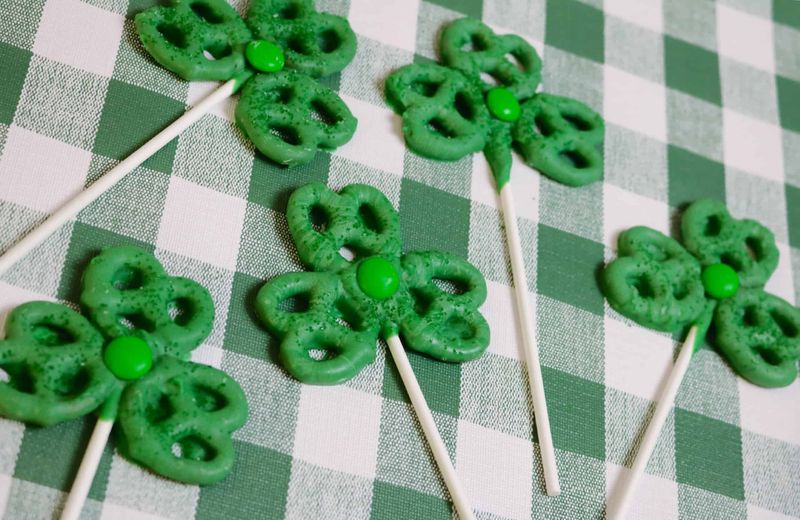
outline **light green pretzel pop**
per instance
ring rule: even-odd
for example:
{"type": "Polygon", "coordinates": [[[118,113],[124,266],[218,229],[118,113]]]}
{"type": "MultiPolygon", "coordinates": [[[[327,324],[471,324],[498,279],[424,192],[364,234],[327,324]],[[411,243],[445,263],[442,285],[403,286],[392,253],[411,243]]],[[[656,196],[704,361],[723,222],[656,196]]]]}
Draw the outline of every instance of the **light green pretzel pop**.
{"type": "Polygon", "coordinates": [[[302,382],[316,384],[337,384],[353,377],[375,358],[377,338],[399,334],[407,347],[441,361],[462,362],[479,357],[490,343],[488,325],[478,310],[486,296],[486,284],[479,271],[463,259],[438,251],[402,253],[398,215],[386,197],[374,187],[356,184],[347,186],[337,194],[320,183],[311,183],[296,190],[290,197],[287,212],[288,225],[302,262],[314,271],[281,275],[267,282],[257,294],[256,311],[269,330],[280,339],[280,357],[287,371],[302,382]],[[341,255],[344,247],[356,254],[352,261],[341,255]],[[437,284],[448,284],[452,290],[437,284]]]}
{"type": "Polygon", "coordinates": [[[88,319],[63,304],[31,301],[12,310],[6,324],[6,339],[0,341],[0,371],[8,377],[0,381],[0,416],[43,426],[47,426],[97,412],[103,419],[116,419],[119,448],[123,455],[161,475],[178,481],[208,485],[226,477],[234,463],[231,433],[243,425],[247,416],[247,404],[241,387],[221,370],[189,361],[190,352],[200,344],[211,331],[214,314],[213,303],[207,291],[191,279],[168,276],[153,255],[134,247],[114,247],[105,250],[91,261],[83,276],[81,299],[88,319]]]}
{"type": "Polygon", "coordinates": [[[349,141],[355,130],[357,121],[345,104],[334,91],[318,83],[315,79],[339,72],[353,59],[356,49],[356,38],[346,19],[325,13],[316,13],[312,0],[252,0],[247,18],[243,21],[235,10],[223,0],[173,0],[169,5],[152,7],[136,15],[135,22],[143,46],[157,62],[186,80],[238,80],[243,88],[240,101],[236,109],[236,121],[258,150],[271,160],[283,165],[292,166],[310,162],[319,149],[332,150],[349,141]]]}
{"type": "Polygon", "coordinates": [[[483,150],[493,172],[498,192],[509,181],[512,161],[511,149],[516,146],[526,164],[556,181],[571,186],[582,186],[599,180],[603,173],[602,145],[604,126],[602,118],[587,106],[575,100],[550,94],[536,93],[541,77],[541,60],[533,47],[518,35],[498,35],[478,20],[463,18],[448,24],[442,33],[440,45],[442,62],[447,66],[435,64],[414,64],[405,66],[392,73],[386,81],[386,95],[389,103],[403,118],[403,131],[408,148],[425,157],[441,160],[455,160],[483,150]]]}
{"type": "Polygon", "coordinates": [[[753,220],[734,220],[721,202],[705,199],[693,203],[683,215],[681,226],[683,244],[649,228],[636,226],[620,234],[618,245],[619,255],[603,272],[603,286],[608,301],[615,310],[645,326],[663,331],[676,332],[694,324],[698,325],[698,338],[702,338],[711,324],[714,330],[713,342],[735,370],[750,382],[767,387],[789,386],[797,376],[797,362],[800,357],[800,310],[778,297],[764,291],[763,286],[778,265],[778,251],[771,231],[753,220]]]}

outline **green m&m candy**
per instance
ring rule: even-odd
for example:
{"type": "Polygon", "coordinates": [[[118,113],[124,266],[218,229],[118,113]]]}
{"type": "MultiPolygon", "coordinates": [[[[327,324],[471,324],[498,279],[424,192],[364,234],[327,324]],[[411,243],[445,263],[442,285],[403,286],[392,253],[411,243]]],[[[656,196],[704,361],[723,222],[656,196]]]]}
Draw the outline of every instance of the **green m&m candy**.
{"type": "Polygon", "coordinates": [[[262,72],[278,72],[284,68],[285,58],[283,51],[281,47],[269,41],[263,40],[250,41],[245,50],[247,60],[253,68],[262,72]]]}
{"type": "Polygon", "coordinates": [[[736,294],[740,284],[739,277],[735,270],[728,265],[723,263],[718,263],[707,266],[703,271],[701,277],[703,286],[707,294],[713,298],[720,300],[731,297],[736,294]]]}
{"type": "Polygon", "coordinates": [[[393,264],[387,260],[379,256],[375,256],[365,260],[358,266],[357,273],[357,281],[359,286],[365,294],[376,300],[384,300],[394,295],[399,286],[399,275],[393,264]]]}
{"type": "Polygon", "coordinates": [[[510,122],[516,121],[520,117],[521,109],[518,101],[511,91],[502,87],[496,87],[489,91],[486,98],[487,105],[492,115],[498,119],[503,121],[510,122]]]}
{"type": "Polygon", "coordinates": [[[118,378],[124,380],[133,380],[141,378],[149,372],[153,364],[152,352],[148,344],[143,339],[133,336],[121,336],[111,341],[106,348],[103,356],[104,362],[110,371],[118,378]]]}

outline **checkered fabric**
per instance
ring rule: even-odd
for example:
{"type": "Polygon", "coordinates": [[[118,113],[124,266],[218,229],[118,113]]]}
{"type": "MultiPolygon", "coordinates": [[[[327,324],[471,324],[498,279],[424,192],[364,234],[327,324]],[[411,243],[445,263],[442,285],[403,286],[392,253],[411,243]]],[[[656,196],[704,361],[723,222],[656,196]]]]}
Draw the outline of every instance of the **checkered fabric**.
{"type": "MultiPolygon", "coordinates": [[[[410,358],[466,491],[481,519],[599,518],[631,460],[680,339],[639,328],[609,309],[596,285],[599,267],[612,256],[617,232],[639,223],[670,232],[679,208],[704,195],[725,200],[734,216],[757,218],[774,231],[782,257],[767,289],[794,303],[800,300],[800,2],[794,0],[444,0],[324,0],[317,7],[348,17],[360,41],[355,62],[326,84],[338,90],[360,122],[352,142],[295,170],[279,169],[260,157],[232,123],[233,100],[199,121],[0,278],[0,313],[33,298],[76,302],[81,270],[100,247],[131,243],[155,252],[170,273],[192,277],[210,289],[218,309],[214,331],[193,359],[225,369],[243,385],[251,408],[249,423],[234,435],[239,456],[233,473],[219,485],[203,488],[165,481],[124,460],[108,445],[82,518],[219,518],[434,519],[452,516],[447,495],[391,362],[380,346],[377,361],[349,383],[331,388],[301,385],[286,374],[277,362],[276,342],[259,325],[251,310],[256,290],[271,276],[301,269],[283,217],[289,192],[310,180],[321,180],[336,188],[358,181],[380,187],[401,212],[403,239],[408,250],[441,248],[475,263],[486,276],[490,294],[483,310],[492,328],[492,343],[483,358],[462,365],[444,364],[411,353],[410,358]],[[485,159],[480,155],[453,163],[436,163],[411,154],[403,145],[399,120],[383,101],[383,79],[402,64],[434,58],[441,24],[464,15],[480,18],[500,33],[514,32],[530,40],[544,58],[543,89],[586,102],[606,118],[606,181],[580,189],[557,185],[515,160],[511,181],[517,201],[562,490],[560,498],[546,497],[519,339],[498,203],[485,159]]],[[[0,0],[0,249],[4,249],[212,89],[214,84],[184,82],[155,64],[139,46],[130,17],[155,0],[0,0]]],[[[636,497],[633,518],[783,518],[800,516],[800,383],[781,389],[764,390],[738,379],[715,351],[706,348],[696,355],[636,497]]],[[[50,518],[64,501],[94,422],[88,418],[42,429],[0,419],[0,510],[8,518],[50,518]]]]}

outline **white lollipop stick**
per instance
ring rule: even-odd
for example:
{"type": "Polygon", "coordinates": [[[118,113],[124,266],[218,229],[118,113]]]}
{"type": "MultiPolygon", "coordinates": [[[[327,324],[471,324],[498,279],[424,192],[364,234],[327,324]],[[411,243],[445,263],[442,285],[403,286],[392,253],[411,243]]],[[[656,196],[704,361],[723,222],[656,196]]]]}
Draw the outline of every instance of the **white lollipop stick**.
{"type": "Polygon", "coordinates": [[[512,192],[510,183],[506,183],[500,190],[500,195],[507,241],[511,260],[513,281],[518,314],[522,329],[523,348],[526,362],[544,476],[546,491],[549,496],[556,496],[560,494],[560,487],[543,381],[539,359],[538,349],[534,335],[532,311],[529,300],[527,278],[512,192]]]}
{"type": "Polygon", "coordinates": [[[447,488],[451,496],[455,508],[461,520],[474,520],[474,514],[455,470],[443,441],[439,433],[430,410],[411,366],[399,337],[395,335],[386,339],[391,354],[400,374],[401,379],[408,394],[422,429],[447,488]]]}
{"type": "Polygon", "coordinates": [[[697,326],[692,326],[675,362],[665,386],[661,392],[654,414],[646,430],[629,475],[627,481],[623,481],[617,500],[609,505],[607,517],[611,520],[623,520],[629,507],[639,482],[645,470],[673,404],[678,390],[689,366],[695,346],[697,331],[697,326]]]}
{"type": "Polygon", "coordinates": [[[164,146],[207,113],[216,105],[233,94],[241,82],[233,78],[225,83],[152,138],[87,188],[52,214],[41,224],[0,256],[0,275],[4,274],[8,269],[51,235],[60,227],[78,214],[82,210],[121,180],[124,176],[140,165],[164,146]]]}
{"type": "Polygon", "coordinates": [[[78,520],[87,497],[110,433],[114,423],[113,419],[98,418],[75,479],[61,515],[61,520],[78,520]]]}

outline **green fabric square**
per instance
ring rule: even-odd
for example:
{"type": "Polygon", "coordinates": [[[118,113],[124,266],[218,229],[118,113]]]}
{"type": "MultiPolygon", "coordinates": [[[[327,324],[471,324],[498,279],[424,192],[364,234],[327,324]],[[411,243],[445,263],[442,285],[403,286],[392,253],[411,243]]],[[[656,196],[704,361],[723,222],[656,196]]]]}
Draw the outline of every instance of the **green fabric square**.
{"type": "Polygon", "coordinates": [[[403,178],[401,186],[400,211],[403,243],[405,251],[415,251],[438,250],[449,252],[462,258],[468,258],[470,204],[469,200],[434,188],[409,179],[403,178]]]}
{"type": "Polygon", "coordinates": [[[0,124],[11,124],[24,83],[31,57],[31,52],[0,42],[0,75],[3,85],[0,91],[0,124]]]}
{"type": "Polygon", "coordinates": [[[271,162],[259,153],[256,153],[252,168],[248,193],[248,200],[253,203],[284,213],[286,209],[288,198],[294,190],[301,186],[314,181],[326,182],[330,165],[330,154],[321,152],[316,154],[311,162],[289,169],[271,162]]]}
{"type": "Polygon", "coordinates": [[[79,222],[75,222],[63,268],[58,290],[58,298],[66,301],[79,302],[82,275],[90,260],[107,247],[126,245],[136,246],[152,252],[154,248],[149,244],[96,227],[79,222]]]}
{"type": "Polygon", "coordinates": [[[2,20],[2,29],[0,29],[0,41],[26,49],[32,49],[36,38],[37,28],[41,18],[45,0],[3,0],[0,4],[0,20],[2,20]]]}
{"type": "Polygon", "coordinates": [[[781,127],[800,133],[800,82],[796,82],[778,75],[777,77],[778,103],[779,107],[781,127]]]}
{"type": "Polygon", "coordinates": [[[669,205],[675,208],[680,208],[700,198],[713,198],[718,200],[725,201],[725,173],[724,166],[717,162],[679,147],[670,145],[668,149],[669,205]]]}
{"type": "Polygon", "coordinates": [[[450,10],[458,12],[470,17],[478,19],[481,19],[483,8],[483,0],[426,0],[427,2],[441,6],[450,10]]]}
{"type": "MultiPolygon", "coordinates": [[[[431,410],[458,417],[459,413],[461,365],[457,363],[445,363],[407,350],[408,358],[421,389],[431,410]]],[[[387,398],[406,402],[410,402],[394,362],[387,359],[384,372],[382,395],[387,398]]]]}
{"type": "Polygon", "coordinates": [[[273,450],[234,440],[234,447],[237,457],[235,465],[229,476],[221,482],[214,485],[201,488],[196,514],[198,520],[242,518],[259,519],[279,519],[284,517],[285,508],[291,470],[291,457],[273,450]]]}
{"type": "Polygon", "coordinates": [[[800,3],[795,0],[773,0],[772,5],[773,19],[777,22],[800,29],[800,3]]]}
{"type": "Polygon", "coordinates": [[[600,291],[596,277],[598,271],[603,264],[603,244],[545,225],[540,224],[538,228],[537,289],[539,293],[602,316],[604,311],[603,295],[600,291]]]}
{"type": "Polygon", "coordinates": [[[669,36],[665,36],[664,47],[664,54],[666,81],[668,87],[682,91],[717,105],[721,105],[721,90],[719,68],[719,60],[717,54],[697,46],[669,36]]]}
{"type": "Polygon", "coordinates": [[[574,0],[547,0],[545,43],[600,63],[604,62],[604,16],[600,10],[574,0]]]}
{"type": "Polygon", "coordinates": [[[789,241],[791,246],[800,249],[800,188],[785,183],[786,205],[788,213],[787,218],[789,230],[789,241]]]}
{"type": "Polygon", "coordinates": [[[556,448],[587,456],[601,461],[605,461],[605,405],[604,386],[562,371],[543,366],[542,370],[554,444],[556,448]]]}
{"type": "Polygon", "coordinates": [[[440,498],[418,492],[407,488],[396,486],[378,480],[374,482],[371,520],[396,520],[400,511],[403,518],[414,518],[430,520],[440,519],[444,520],[452,517],[450,506],[448,502],[440,498]]]}
{"type": "MultiPolygon", "coordinates": [[[[95,153],[122,160],[184,113],[184,104],[148,90],[112,79],[109,84],[106,98],[93,150],[95,153]]],[[[148,160],[143,163],[145,167],[166,173],[170,173],[178,139],[174,139],[148,160]]]]}
{"type": "Polygon", "coordinates": [[[675,408],[675,444],[676,474],[678,482],[690,485],[740,500],[744,499],[741,431],[737,426],[679,408],[675,408]]]}
{"type": "Polygon", "coordinates": [[[260,321],[255,314],[254,309],[256,295],[266,281],[236,271],[234,274],[229,307],[228,308],[225,335],[225,349],[234,352],[258,359],[269,359],[278,364],[278,341],[259,325],[260,321]]]}

